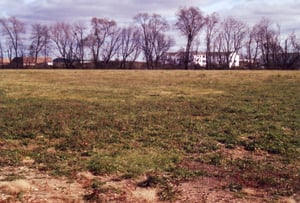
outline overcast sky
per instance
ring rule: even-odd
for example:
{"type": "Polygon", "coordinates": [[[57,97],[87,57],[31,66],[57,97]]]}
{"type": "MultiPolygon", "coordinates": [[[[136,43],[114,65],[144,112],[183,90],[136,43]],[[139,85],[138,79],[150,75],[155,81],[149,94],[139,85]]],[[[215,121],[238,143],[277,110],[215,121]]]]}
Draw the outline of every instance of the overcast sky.
{"type": "MultiPolygon", "coordinates": [[[[250,26],[258,22],[262,17],[266,17],[275,23],[279,24],[281,28],[281,33],[290,33],[294,31],[300,38],[300,0],[0,0],[0,17],[5,17],[14,16],[28,24],[37,22],[41,23],[50,24],[58,21],[71,22],[81,21],[89,24],[91,17],[104,18],[102,17],[113,19],[120,25],[124,25],[132,23],[133,16],[141,12],[153,13],[157,13],[166,18],[171,25],[175,23],[176,19],[176,13],[180,7],[184,7],[194,6],[199,7],[205,15],[217,12],[221,18],[228,16],[233,16],[238,19],[245,21],[250,26]]],[[[183,45],[183,40],[178,40],[176,43],[178,47],[183,45]]]]}
{"type": "Polygon", "coordinates": [[[26,22],[45,22],[49,23],[59,21],[65,21],[70,22],[78,20],[88,22],[93,17],[104,17],[116,20],[119,24],[130,23],[134,15],[140,12],[156,13],[160,14],[170,22],[172,22],[176,19],[175,14],[181,6],[198,6],[206,15],[217,11],[222,17],[230,15],[246,21],[250,24],[258,21],[262,17],[266,17],[281,25],[282,30],[294,31],[298,33],[300,29],[300,0],[0,0],[0,12],[1,17],[14,16],[26,22]]]}

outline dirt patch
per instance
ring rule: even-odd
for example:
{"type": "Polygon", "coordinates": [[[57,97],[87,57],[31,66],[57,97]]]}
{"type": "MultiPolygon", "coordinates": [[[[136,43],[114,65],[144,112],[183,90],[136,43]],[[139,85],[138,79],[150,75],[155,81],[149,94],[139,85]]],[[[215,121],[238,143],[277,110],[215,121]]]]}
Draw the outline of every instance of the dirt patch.
{"type": "Polygon", "coordinates": [[[31,186],[27,181],[23,180],[19,179],[21,180],[8,181],[4,181],[0,183],[0,189],[3,193],[8,194],[14,195],[17,194],[22,193],[26,192],[25,193],[29,191],[31,186]]]}
{"type": "Polygon", "coordinates": [[[196,180],[180,184],[177,189],[180,190],[182,195],[178,198],[179,203],[180,202],[193,202],[198,199],[198,202],[234,202],[236,201],[233,201],[238,199],[239,202],[243,202],[238,198],[234,197],[234,195],[230,193],[223,190],[222,188],[225,184],[219,181],[214,178],[209,178],[205,177],[196,180]]]}
{"type": "Polygon", "coordinates": [[[250,203],[257,202],[255,203],[266,202],[288,202],[290,203],[299,202],[299,195],[295,195],[291,197],[284,197],[278,198],[280,197],[275,198],[268,195],[267,191],[259,189],[253,188],[244,188],[237,192],[232,192],[228,187],[228,182],[224,181],[220,181],[219,179],[211,177],[203,177],[195,180],[179,184],[177,188],[181,194],[178,198],[176,202],[192,202],[215,203],[215,202],[222,203],[234,202],[245,203],[250,203]]]}
{"type": "Polygon", "coordinates": [[[157,190],[152,188],[148,189],[144,188],[136,188],[132,193],[133,200],[143,202],[158,202],[157,194],[157,190]]]}
{"type": "Polygon", "coordinates": [[[0,174],[0,184],[5,185],[6,190],[1,190],[0,201],[8,201],[8,200],[13,202],[17,201],[38,202],[80,202],[80,197],[85,193],[85,189],[78,183],[76,181],[72,182],[65,178],[59,178],[51,177],[36,170],[25,167],[21,167],[17,168],[6,167],[1,169],[0,174]],[[22,180],[2,181],[8,179],[13,176],[18,177],[24,177],[26,180],[22,180]]]}
{"type": "MultiPolygon", "coordinates": [[[[261,150],[249,151],[245,150],[243,147],[239,147],[239,146],[232,149],[227,149],[223,144],[221,148],[219,151],[223,155],[228,158],[233,160],[240,159],[249,159],[257,161],[264,161],[269,159],[270,157],[270,155],[268,153],[261,150]]],[[[275,156],[274,154],[273,157],[275,156]]]]}
{"type": "Polygon", "coordinates": [[[99,177],[87,172],[79,172],[73,180],[61,177],[52,177],[35,169],[24,167],[13,168],[11,167],[5,167],[0,170],[0,202],[35,202],[44,203],[70,202],[86,202],[85,199],[93,194],[93,188],[90,186],[95,179],[103,184],[99,190],[100,191],[96,198],[91,202],[103,201],[106,202],[158,202],[157,192],[155,188],[140,188],[136,186],[137,182],[133,180],[119,180],[115,177],[109,176],[103,176],[99,177]],[[15,180],[9,180],[12,178],[18,178],[15,180]],[[25,179],[18,179],[20,177],[25,179]]]}
{"type": "MultiPolygon", "coordinates": [[[[131,202],[142,203],[153,202],[160,203],[158,195],[159,188],[155,187],[141,188],[136,184],[146,177],[141,177],[134,179],[120,179],[115,176],[95,176],[89,172],[81,172],[76,175],[73,180],[62,177],[53,177],[36,169],[28,167],[5,167],[0,169],[0,202],[32,202],[46,203],[73,202],[75,203],[86,202],[87,197],[93,197],[90,202],[131,202]],[[95,192],[91,186],[95,180],[102,183],[101,187],[95,192]]],[[[177,193],[175,202],[239,202],[243,203],[258,202],[264,202],[271,200],[266,191],[253,188],[244,188],[237,192],[232,192],[228,186],[228,181],[215,177],[201,177],[189,181],[179,182],[173,186],[177,193]]],[[[299,201],[299,196],[279,198],[275,201],[293,203],[299,201]]]]}

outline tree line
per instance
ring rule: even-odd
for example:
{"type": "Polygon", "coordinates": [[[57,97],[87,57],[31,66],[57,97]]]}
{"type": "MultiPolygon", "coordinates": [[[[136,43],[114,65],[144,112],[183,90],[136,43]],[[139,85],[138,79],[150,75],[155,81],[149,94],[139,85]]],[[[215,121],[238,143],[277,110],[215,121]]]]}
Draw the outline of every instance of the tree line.
{"type": "Polygon", "coordinates": [[[146,68],[151,69],[161,67],[166,64],[166,56],[172,47],[176,45],[174,37],[170,36],[169,31],[178,32],[185,38],[185,46],[178,50],[180,57],[179,63],[167,65],[174,67],[179,66],[186,69],[191,68],[191,58],[193,54],[201,50],[206,54],[206,69],[212,69],[217,67],[213,58],[219,55],[227,69],[230,59],[230,54],[235,51],[247,62],[243,65],[248,68],[270,68],[291,69],[295,68],[295,63],[300,60],[300,43],[295,33],[285,35],[281,34],[280,25],[274,23],[267,18],[263,18],[253,26],[249,26],[245,22],[231,16],[222,19],[217,13],[206,15],[197,7],[186,7],[178,9],[176,22],[172,25],[159,14],[140,13],[134,16],[132,23],[128,26],[119,26],[115,20],[106,18],[92,18],[89,23],[78,22],[74,23],[58,22],[48,25],[37,23],[32,24],[29,30],[25,23],[14,17],[0,18],[0,59],[9,58],[10,62],[14,58],[29,56],[37,62],[38,57],[44,57],[55,54],[62,58],[66,68],[83,67],[87,59],[92,62],[93,68],[107,67],[111,64],[119,68],[131,68],[140,55],[144,59],[146,68]],[[221,53],[225,53],[225,57],[221,57],[221,53]]]}

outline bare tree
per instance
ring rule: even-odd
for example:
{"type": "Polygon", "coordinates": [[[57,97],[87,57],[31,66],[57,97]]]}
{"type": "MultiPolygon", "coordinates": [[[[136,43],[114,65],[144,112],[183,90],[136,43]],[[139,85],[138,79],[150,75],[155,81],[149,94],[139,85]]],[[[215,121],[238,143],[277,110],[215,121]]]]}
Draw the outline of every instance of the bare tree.
{"type": "Polygon", "coordinates": [[[284,69],[292,69],[297,60],[299,60],[300,58],[300,43],[297,39],[297,35],[296,37],[295,33],[291,33],[283,40],[283,44],[282,44],[279,52],[276,57],[276,58],[278,61],[278,66],[279,66],[284,69]]]}
{"type": "Polygon", "coordinates": [[[140,35],[138,31],[138,30],[133,27],[126,27],[128,28],[123,28],[121,32],[120,39],[119,56],[120,54],[121,58],[120,68],[126,68],[126,65],[129,60],[130,65],[131,64],[136,60],[140,53],[140,35]]]}
{"type": "Polygon", "coordinates": [[[117,27],[117,24],[116,24],[112,26],[111,26],[103,46],[102,53],[102,57],[105,64],[108,64],[111,60],[117,53],[120,46],[120,41],[121,33],[120,35],[121,29],[117,27]]]}
{"type": "Polygon", "coordinates": [[[83,67],[85,55],[85,48],[87,43],[86,42],[87,32],[87,28],[85,24],[81,22],[78,22],[73,25],[73,31],[76,44],[74,54],[75,54],[75,58],[79,60],[81,68],[83,67]]]}
{"type": "MultiPolygon", "coordinates": [[[[213,65],[219,68],[223,68],[224,64],[226,64],[226,57],[224,57],[223,51],[223,47],[224,41],[223,34],[220,30],[218,33],[216,33],[216,37],[214,38],[213,45],[213,54],[211,54],[211,60],[213,57],[213,60],[211,62],[213,65]]],[[[220,27],[218,28],[220,29],[220,27]]]]}
{"type": "Polygon", "coordinates": [[[51,38],[55,45],[62,58],[64,59],[65,65],[67,68],[71,68],[76,59],[74,52],[75,50],[76,44],[76,40],[73,38],[75,37],[73,33],[72,25],[67,23],[59,22],[50,27],[51,34],[51,38]]]}
{"type": "Polygon", "coordinates": [[[88,36],[87,39],[87,45],[91,51],[93,57],[94,65],[97,66],[99,62],[99,60],[101,49],[103,46],[107,37],[111,34],[112,30],[116,25],[116,23],[114,20],[110,20],[105,18],[99,18],[101,19],[96,18],[92,18],[91,23],[92,27],[91,32],[88,36]]]}
{"type": "MultiPolygon", "coordinates": [[[[258,59],[260,56],[261,64],[266,68],[276,68],[291,69],[296,62],[300,57],[300,43],[298,42],[294,33],[289,34],[287,37],[281,36],[280,31],[280,26],[272,23],[268,18],[262,18],[257,24],[252,27],[247,39],[246,44],[246,48],[247,58],[256,65],[258,65],[258,59]]],[[[250,63],[250,67],[254,64],[250,63]]]]}
{"type": "Polygon", "coordinates": [[[4,53],[2,43],[0,39],[0,63],[2,67],[4,64],[4,53]]]}
{"type": "MultiPolygon", "coordinates": [[[[32,26],[31,35],[30,39],[31,39],[30,51],[32,56],[34,57],[35,63],[36,65],[38,57],[41,53],[42,51],[46,49],[46,48],[50,42],[50,35],[49,28],[45,25],[37,24],[33,24],[32,26]]],[[[45,54],[44,56],[46,57],[45,51],[43,54],[45,54]]]]}
{"type": "Polygon", "coordinates": [[[246,58],[248,60],[247,64],[248,68],[258,68],[256,67],[260,64],[258,62],[259,52],[260,54],[259,49],[260,41],[258,33],[259,33],[259,27],[256,25],[254,25],[254,26],[247,29],[247,33],[245,42],[246,58]]]}
{"type": "Polygon", "coordinates": [[[169,44],[164,41],[169,39],[165,37],[165,32],[168,30],[169,26],[166,20],[159,15],[157,14],[150,15],[147,13],[140,13],[133,18],[136,22],[139,28],[141,35],[141,48],[143,52],[144,56],[146,60],[147,68],[149,68],[153,69],[156,64],[155,61],[157,61],[160,56],[159,52],[163,51],[164,52],[170,48],[168,48],[169,44]]]}
{"type": "Polygon", "coordinates": [[[134,19],[138,25],[141,37],[141,43],[140,43],[144,56],[146,60],[147,68],[150,68],[153,63],[152,54],[153,49],[151,41],[151,32],[150,23],[151,17],[149,14],[145,13],[140,13],[134,17],[134,19]]]}
{"type": "MultiPolygon", "coordinates": [[[[17,57],[21,54],[22,40],[23,42],[22,34],[25,34],[25,24],[16,18],[15,17],[11,17],[9,18],[4,18],[0,19],[0,24],[2,28],[2,32],[7,38],[7,42],[8,46],[12,48],[13,53],[15,57],[17,57]]],[[[18,67],[18,62],[17,65],[18,67]]]]}
{"type": "Polygon", "coordinates": [[[187,41],[185,52],[185,69],[189,69],[188,68],[190,57],[190,51],[193,41],[195,38],[199,33],[203,27],[205,23],[205,18],[199,8],[193,7],[189,7],[191,8],[181,8],[177,14],[177,21],[175,25],[178,30],[186,37],[187,41]]]}
{"type": "Polygon", "coordinates": [[[155,63],[156,67],[158,67],[160,62],[161,62],[162,58],[173,45],[175,43],[173,39],[169,36],[166,36],[165,34],[159,33],[155,41],[153,42],[155,43],[154,47],[155,63]]]}
{"type": "Polygon", "coordinates": [[[259,47],[261,55],[261,59],[263,64],[266,68],[270,68],[274,67],[275,64],[274,57],[276,55],[274,52],[278,47],[279,28],[278,26],[276,30],[273,26],[273,24],[269,19],[265,18],[262,18],[258,24],[256,25],[257,29],[257,35],[259,42],[259,47]]]}
{"type": "Polygon", "coordinates": [[[221,26],[222,30],[221,34],[223,39],[223,42],[222,49],[226,56],[225,58],[226,60],[226,64],[227,68],[230,68],[230,62],[234,61],[236,55],[232,53],[238,53],[238,51],[242,48],[243,44],[243,39],[244,41],[247,32],[247,28],[245,24],[243,22],[236,19],[232,17],[229,17],[224,19],[221,26]]]}
{"type": "Polygon", "coordinates": [[[212,45],[213,37],[217,32],[217,23],[219,22],[219,18],[216,13],[214,13],[212,14],[207,16],[205,20],[206,34],[206,64],[207,68],[211,68],[212,64],[212,45]]]}
{"type": "Polygon", "coordinates": [[[6,50],[5,51],[8,58],[10,62],[12,61],[13,53],[13,48],[11,44],[7,43],[6,46],[6,50]]]}

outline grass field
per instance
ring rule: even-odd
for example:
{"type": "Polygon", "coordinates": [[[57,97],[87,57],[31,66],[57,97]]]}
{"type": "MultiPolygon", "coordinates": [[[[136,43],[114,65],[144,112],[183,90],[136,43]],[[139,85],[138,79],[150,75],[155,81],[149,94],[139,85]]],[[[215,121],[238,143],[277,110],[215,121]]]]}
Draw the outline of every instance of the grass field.
{"type": "Polygon", "coordinates": [[[300,71],[145,71],[49,70],[0,70],[0,167],[9,166],[15,167],[24,164],[24,160],[30,160],[34,162],[32,166],[56,176],[65,176],[72,177],[77,171],[89,171],[96,175],[117,174],[122,179],[134,178],[144,174],[149,174],[148,185],[155,184],[162,188],[160,194],[161,200],[172,200],[175,195],[170,183],[190,180],[197,177],[215,177],[228,180],[228,190],[238,192],[244,187],[250,187],[267,190],[270,195],[289,196],[300,193],[300,71]]]}

